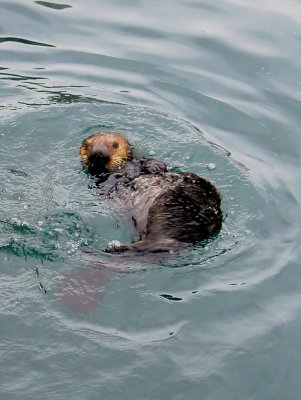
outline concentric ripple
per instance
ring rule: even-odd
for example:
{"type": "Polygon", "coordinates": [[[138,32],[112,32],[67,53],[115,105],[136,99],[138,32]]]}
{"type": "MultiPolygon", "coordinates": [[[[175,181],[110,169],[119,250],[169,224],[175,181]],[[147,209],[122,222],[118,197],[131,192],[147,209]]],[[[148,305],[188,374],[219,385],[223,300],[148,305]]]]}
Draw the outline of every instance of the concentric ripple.
{"type": "MultiPolygon", "coordinates": [[[[82,172],[78,156],[78,148],[83,138],[93,132],[103,129],[119,131],[126,135],[132,144],[144,153],[166,161],[171,169],[194,172],[208,178],[219,187],[223,198],[222,205],[224,216],[223,229],[217,237],[201,245],[194,251],[184,254],[166,264],[196,268],[220,267],[219,280],[223,278],[223,270],[229,272],[226,266],[239,257],[256,258],[263,240],[273,246],[274,238],[263,229],[257,230],[271,205],[265,202],[264,194],[251,183],[247,169],[233,160],[226,150],[208,142],[199,128],[170,114],[163,114],[150,109],[116,104],[104,104],[81,103],[63,107],[44,107],[37,111],[23,113],[2,127],[1,144],[1,155],[4,178],[2,201],[7,212],[0,217],[4,234],[2,238],[2,251],[21,256],[55,260],[75,257],[81,263],[85,258],[80,249],[87,244],[102,248],[111,240],[119,240],[125,242],[129,240],[128,224],[101,202],[91,187],[88,177],[82,172]]],[[[231,282],[257,281],[261,273],[254,262],[252,269],[235,270],[232,266],[231,282]]],[[[279,265],[263,272],[266,277],[282,268],[281,258],[285,258],[282,248],[276,249],[279,253],[279,265]]],[[[284,186],[283,196],[288,196],[284,186]]],[[[293,251],[286,247],[285,252],[293,251]]],[[[262,248],[261,258],[265,253],[262,248]]]]}
{"type": "Polygon", "coordinates": [[[81,400],[116,399],[230,400],[237,399],[295,400],[300,392],[300,322],[301,318],[300,285],[300,160],[301,156],[300,115],[301,84],[300,73],[301,5],[297,0],[283,2],[227,0],[216,2],[205,0],[145,1],[95,0],[51,1],[1,1],[0,32],[0,112],[1,116],[0,133],[0,268],[1,359],[0,398],[21,399],[81,400]],[[165,160],[172,170],[192,171],[213,181],[221,190],[224,227],[217,236],[168,260],[127,260],[109,255],[84,253],[87,247],[103,248],[113,239],[126,244],[130,239],[127,220],[99,199],[90,179],[82,170],[77,149],[85,136],[99,129],[115,129],[128,136],[133,145],[148,155],[165,160]]]}

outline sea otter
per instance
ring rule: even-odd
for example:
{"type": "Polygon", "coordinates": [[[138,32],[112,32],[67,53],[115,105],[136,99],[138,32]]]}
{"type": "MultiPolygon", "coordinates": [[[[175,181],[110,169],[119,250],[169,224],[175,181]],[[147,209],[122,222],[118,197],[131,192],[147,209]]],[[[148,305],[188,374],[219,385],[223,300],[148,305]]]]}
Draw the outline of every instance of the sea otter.
{"type": "Polygon", "coordinates": [[[136,152],[125,137],[119,133],[109,132],[97,132],[83,140],[80,149],[80,155],[83,164],[95,179],[95,184],[101,196],[112,202],[120,209],[129,215],[132,222],[133,240],[131,244],[107,248],[103,251],[125,253],[170,252],[200,242],[219,230],[222,224],[221,197],[214,185],[205,179],[193,173],[185,172],[176,173],[169,172],[165,163],[155,159],[145,158],[136,152]]]}

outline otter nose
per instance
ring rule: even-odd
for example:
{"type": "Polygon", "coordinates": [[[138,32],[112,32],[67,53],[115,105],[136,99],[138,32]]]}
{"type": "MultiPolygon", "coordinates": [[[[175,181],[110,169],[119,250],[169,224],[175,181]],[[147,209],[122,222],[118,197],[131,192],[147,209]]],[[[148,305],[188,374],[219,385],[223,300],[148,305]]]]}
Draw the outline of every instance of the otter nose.
{"type": "Polygon", "coordinates": [[[109,156],[108,152],[104,149],[94,149],[89,156],[88,161],[88,167],[90,174],[95,175],[102,174],[100,173],[106,172],[106,164],[109,160],[109,156]]]}
{"type": "Polygon", "coordinates": [[[108,157],[108,153],[105,151],[100,150],[96,150],[91,153],[91,157],[93,157],[95,159],[103,159],[107,157],[108,157]]]}
{"type": "Polygon", "coordinates": [[[109,153],[107,149],[103,148],[101,149],[97,149],[93,150],[91,154],[90,155],[90,160],[92,160],[95,162],[102,162],[106,161],[109,157],[109,153]]]}

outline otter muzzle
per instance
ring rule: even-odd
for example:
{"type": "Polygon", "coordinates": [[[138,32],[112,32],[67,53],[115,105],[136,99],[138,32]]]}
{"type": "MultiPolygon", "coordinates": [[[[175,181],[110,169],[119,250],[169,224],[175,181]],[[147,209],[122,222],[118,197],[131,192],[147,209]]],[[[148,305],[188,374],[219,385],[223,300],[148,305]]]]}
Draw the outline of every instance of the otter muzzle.
{"type": "Polygon", "coordinates": [[[105,150],[96,150],[91,153],[88,160],[88,167],[89,171],[92,175],[96,175],[102,173],[107,172],[106,164],[107,164],[109,160],[109,156],[108,152],[104,149],[105,150]]]}

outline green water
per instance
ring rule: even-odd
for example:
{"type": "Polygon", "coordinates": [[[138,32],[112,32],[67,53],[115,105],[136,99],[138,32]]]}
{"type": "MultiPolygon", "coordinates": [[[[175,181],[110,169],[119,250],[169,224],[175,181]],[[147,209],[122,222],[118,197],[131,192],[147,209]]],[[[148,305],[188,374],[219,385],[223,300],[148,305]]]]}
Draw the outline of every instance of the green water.
{"type": "Polygon", "coordinates": [[[301,359],[299,340],[301,325],[300,219],[300,120],[301,80],[300,71],[301,5],[297,0],[284,2],[228,0],[213,3],[208,0],[118,1],[75,0],[68,2],[19,1],[0,1],[0,202],[0,397],[5,400],[28,399],[71,400],[118,399],[299,400],[301,388],[299,374],[301,359]],[[82,138],[100,129],[121,131],[142,152],[166,161],[171,168],[191,171],[206,177],[220,187],[225,222],[218,236],[165,262],[127,261],[125,265],[110,256],[86,254],[81,250],[87,246],[103,248],[112,240],[129,243],[129,225],[108,205],[101,202],[88,176],[82,171],[78,151],[82,138]],[[73,307],[59,299],[60,293],[70,287],[80,293],[80,301],[73,307]],[[109,275],[103,291],[103,268],[106,264],[128,272],[109,275]],[[79,312],[81,304],[89,301],[90,295],[94,302],[91,312],[79,312]]]}

